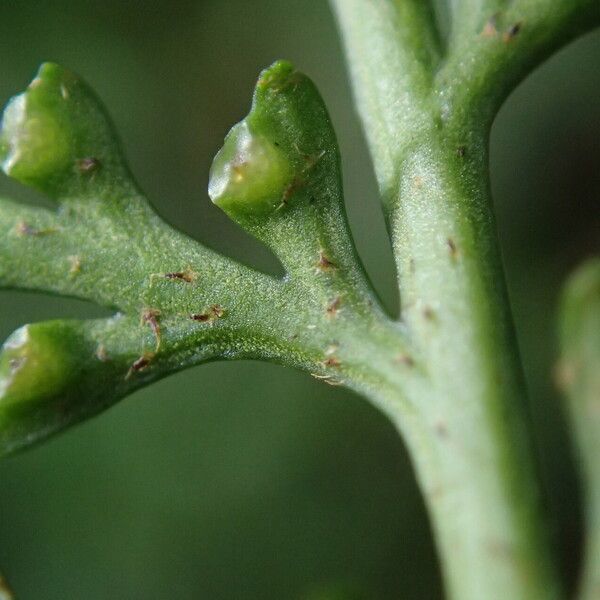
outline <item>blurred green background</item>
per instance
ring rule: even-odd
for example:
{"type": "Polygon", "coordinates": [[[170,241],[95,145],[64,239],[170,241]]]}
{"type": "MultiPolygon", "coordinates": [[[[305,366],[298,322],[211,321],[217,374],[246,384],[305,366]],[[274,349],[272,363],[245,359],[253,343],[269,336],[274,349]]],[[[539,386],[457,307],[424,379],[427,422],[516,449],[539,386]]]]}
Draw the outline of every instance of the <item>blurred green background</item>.
{"type": "MultiPolygon", "coordinates": [[[[439,573],[428,525],[405,451],[388,421],[359,397],[271,364],[211,364],[178,375],[136,394],[105,414],[36,449],[0,463],[0,566],[22,600],[189,599],[433,599],[441,597],[439,573]]],[[[277,262],[211,205],[205,193],[210,162],[229,127],[245,115],[257,72],[278,57],[289,58],[314,78],[327,101],[342,147],[349,214],[359,249],[387,306],[393,311],[397,303],[392,262],[364,140],[352,106],[345,67],[334,23],[325,0],[200,0],[157,2],[39,0],[35,2],[3,0],[0,4],[0,99],[2,103],[26,85],[42,60],[54,60],[80,73],[100,94],[116,122],[138,179],[161,214],[177,227],[221,251],[269,271],[277,271],[277,262]]],[[[495,124],[492,139],[492,177],[500,234],[532,403],[531,409],[552,519],[552,530],[567,578],[574,580],[581,530],[578,485],[550,369],[556,356],[554,318],[558,292],[565,274],[599,247],[600,34],[594,33],[574,43],[533,74],[508,100],[495,124]]],[[[14,292],[0,292],[0,339],[24,322],[62,316],[95,316],[104,312],[84,303],[14,292]]],[[[36,202],[45,202],[2,177],[0,192],[36,202]]]]}

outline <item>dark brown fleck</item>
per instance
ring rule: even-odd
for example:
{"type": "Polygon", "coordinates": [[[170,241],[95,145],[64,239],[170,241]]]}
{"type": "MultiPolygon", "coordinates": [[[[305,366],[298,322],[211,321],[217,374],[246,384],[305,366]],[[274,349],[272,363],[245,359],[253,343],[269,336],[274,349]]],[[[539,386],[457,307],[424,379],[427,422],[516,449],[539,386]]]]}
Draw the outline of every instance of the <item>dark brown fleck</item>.
{"type": "Polygon", "coordinates": [[[225,314],[225,309],[220,305],[214,304],[202,313],[192,313],[190,316],[191,319],[198,322],[208,322],[212,323],[218,319],[222,318],[225,314]]]}
{"type": "Polygon", "coordinates": [[[452,238],[447,238],[446,242],[450,255],[452,258],[456,258],[458,253],[458,250],[456,244],[452,238]]]}
{"type": "Polygon", "coordinates": [[[155,355],[154,353],[150,352],[146,352],[141,356],[133,362],[125,378],[128,379],[135,373],[143,370],[149,366],[155,355]]]}
{"type": "Polygon", "coordinates": [[[147,356],[141,356],[133,363],[131,368],[135,371],[139,371],[143,369],[149,365],[151,359],[147,356]]]}
{"type": "Polygon", "coordinates": [[[163,276],[165,279],[182,281],[188,283],[193,283],[197,278],[197,273],[190,270],[184,270],[186,271],[173,272],[165,273],[163,276]]]}
{"type": "Polygon", "coordinates": [[[156,353],[160,349],[161,339],[161,330],[159,322],[159,318],[161,313],[160,310],[154,309],[144,309],[141,316],[141,323],[149,325],[156,339],[156,353]]]}
{"type": "Polygon", "coordinates": [[[322,362],[323,366],[337,368],[341,366],[341,362],[338,358],[334,356],[330,356],[322,362]]]}
{"type": "Polygon", "coordinates": [[[335,270],[338,266],[328,258],[325,254],[323,250],[319,250],[319,258],[316,264],[317,271],[323,272],[335,270]]]}
{"type": "Polygon", "coordinates": [[[522,26],[523,25],[519,22],[512,25],[504,32],[503,37],[503,41],[507,43],[513,40],[518,34],[521,30],[522,26]]]}
{"type": "Polygon", "coordinates": [[[205,322],[209,320],[209,314],[207,313],[194,313],[190,315],[190,318],[195,321],[201,322],[205,322]]]}

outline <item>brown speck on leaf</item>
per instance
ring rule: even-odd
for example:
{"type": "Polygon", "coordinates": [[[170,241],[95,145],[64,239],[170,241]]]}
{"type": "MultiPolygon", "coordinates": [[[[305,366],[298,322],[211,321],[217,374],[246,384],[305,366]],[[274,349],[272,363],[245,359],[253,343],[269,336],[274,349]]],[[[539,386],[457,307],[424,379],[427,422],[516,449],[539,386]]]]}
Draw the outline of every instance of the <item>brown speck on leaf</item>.
{"type": "Polygon", "coordinates": [[[161,331],[159,322],[159,318],[161,313],[160,310],[149,308],[143,310],[141,316],[141,324],[148,324],[154,335],[156,339],[156,345],[155,352],[159,351],[161,343],[161,331]]]}
{"type": "Polygon", "coordinates": [[[466,153],[466,146],[462,145],[460,146],[458,146],[456,150],[456,155],[460,158],[461,158],[465,157],[466,153]]]}
{"type": "Polygon", "coordinates": [[[414,360],[410,355],[403,353],[396,357],[396,362],[405,366],[411,368],[415,365],[415,361],[414,360]]]}
{"type": "Polygon", "coordinates": [[[322,360],[322,365],[325,367],[334,368],[338,368],[342,365],[341,364],[340,360],[336,357],[334,356],[330,356],[323,361],[322,360]]]}
{"type": "Polygon", "coordinates": [[[337,265],[330,260],[326,255],[323,250],[319,250],[319,256],[318,260],[316,264],[316,268],[317,272],[323,272],[332,271],[336,269],[337,265]]]}
{"type": "Polygon", "coordinates": [[[498,34],[497,23],[499,15],[495,14],[486,22],[483,29],[481,33],[482,36],[488,38],[494,37],[498,34]]]}
{"type": "Polygon", "coordinates": [[[212,324],[218,319],[222,318],[225,314],[225,310],[222,306],[218,304],[214,304],[207,309],[201,313],[192,313],[190,316],[191,319],[198,322],[207,322],[212,324]]]}
{"type": "Polygon", "coordinates": [[[149,365],[150,362],[152,357],[149,355],[144,355],[135,360],[131,367],[133,371],[139,371],[145,368],[149,365]]]}
{"type": "Polygon", "coordinates": [[[426,320],[431,321],[435,318],[435,314],[432,308],[430,307],[425,307],[423,311],[423,315],[426,320]]]}
{"type": "Polygon", "coordinates": [[[209,319],[209,314],[207,313],[194,313],[190,315],[191,319],[198,322],[207,322],[209,319]]]}
{"type": "Polygon", "coordinates": [[[338,314],[340,310],[342,302],[341,298],[339,296],[335,298],[327,305],[326,310],[327,316],[330,318],[335,318],[338,314]]]}
{"type": "Polygon", "coordinates": [[[191,270],[187,269],[183,271],[172,272],[166,273],[163,276],[165,279],[182,281],[186,283],[192,283],[197,280],[198,274],[191,270]]]}
{"type": "Polygon", "coordinates": [[[129,379],[134,373],[141,371],[148,367],[156,354],[151,352],[146,352],[132,363],[131,367],[126,375],[125,379],[129,379]]]}
{"type": "Polygon", "coordinates": [[[423,178],[419,176],[415,176],[413,180],[413,183],[415,187],[419,189],[422,188],[424,181],[423,183],[423,178]]]}
{"type": "Polygon", "coordinates": [[[512,41],[518,34],[521,30],[522,26],[523,25],[519,22],[510,26],[504,33],[502,38],[505,43],[512,41]]]}
{"type": "Polygon", "coordinates": [[[454,259],[456,258],[458,254],[458,250],[456,244],[452,238],[448,238],[446,241],[446,245],[447,245],[450,256],[454,259]]]}
{"type": "Polygon", "coordinates": [[[90,174],[95,172],[99,170],[101,166],[99,159],[92,157],[87,157],[76,160],[76,166],[79,172],[83,174],[90,174]]]}

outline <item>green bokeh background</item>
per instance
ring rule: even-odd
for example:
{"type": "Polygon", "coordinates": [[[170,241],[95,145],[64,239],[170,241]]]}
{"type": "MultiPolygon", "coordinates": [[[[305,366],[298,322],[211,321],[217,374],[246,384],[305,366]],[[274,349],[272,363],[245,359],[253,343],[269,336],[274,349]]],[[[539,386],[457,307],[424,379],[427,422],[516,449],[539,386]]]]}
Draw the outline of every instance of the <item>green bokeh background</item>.
{"type": "MultiPolygon", "coordinates": [[[[270,364],[211,364],[175,376],[138,393],[100,417],[36,449],[0,463],[0,566],[22,600],[189,599],[268,599],[333,600],[337,598],[432,599],[441,597],[438,568],[424,511],[404,448],[387,420],[359,397],[270,364]]],[[[83,75],[104,100],[121,133],[134,173],[165,219],[211,246],[271,272],[279,270],[276,261],[210,204],[206,192],[209,165],[229,127],[246,114],[256,73],[276,58],[289,58],[317,82],[331,111],[342,149],[349,212],[359,249],[387,305],[392,311],[397,303],[392,262],[364,140],[352,106],[343,57],[332,17],[324,0],[202,0],[170,2],[35,0],[0,2],[0,101],[23,89],[42,60],[58,61],[83,75]]],[[[560,283],[574,266],[599,248],[600,33],[594,33],[569,46],[532,75],[512,96],[499,114],[492,136],[492,176],[502,247],[532,400],[531,408],[557,547],[567,578],[574,580],[581,529],[578,488],[558,399],[550,377],[556,354],[554,316],[560,283]]],[[[0,292],[0,339],[24,322],[62,316],[96,316],[104,311],[79,302],[14,292],[0,292]]],[[[45,201],[2,177],[0,192],[37,202],[45,201]]]]}

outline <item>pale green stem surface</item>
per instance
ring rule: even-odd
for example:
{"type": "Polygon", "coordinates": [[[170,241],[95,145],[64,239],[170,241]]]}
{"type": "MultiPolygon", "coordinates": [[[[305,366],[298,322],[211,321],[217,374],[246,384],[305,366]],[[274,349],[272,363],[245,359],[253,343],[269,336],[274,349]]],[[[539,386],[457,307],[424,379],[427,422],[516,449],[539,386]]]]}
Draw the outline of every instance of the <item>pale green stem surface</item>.
{"type": "Polygon", "coordinates": [[[569,281],[566,287],[561,312],[561,337],[562,355],[557,372],[558,382],[566,394],[568,401],[567,406],[576,449],[581,467],[582,485],[584,490],[586,538],[583,569],[578,599],[583,600],[594,600],[600,597],[600,259],[596,258],[581,267],[569,281]]]}
{"type": "Polygon", "coordinates": [[[430,512],[449,595],[457,600],[558,598],[561,594],[557,574],[551,559],[527,429],[526,400],[489,196],[487,145],[492,116],[508,92],[542,57],[596,23],[597,4],[587,1],[453,2],[453,19],[447,52],[433,60],[422,52],[423,42],[415,43],[405,33],[421,28],[422,40],[435,39],[432,20],[425,21],[413,10],[415,3],[387,0],[332,0],[345,44],[359,112],[362,117],[391,233],[401,296],[401,317],[421,355],[430,385],[408,391],[418,416],[410,422],[389,410],[407,442],[430,512]]]}

